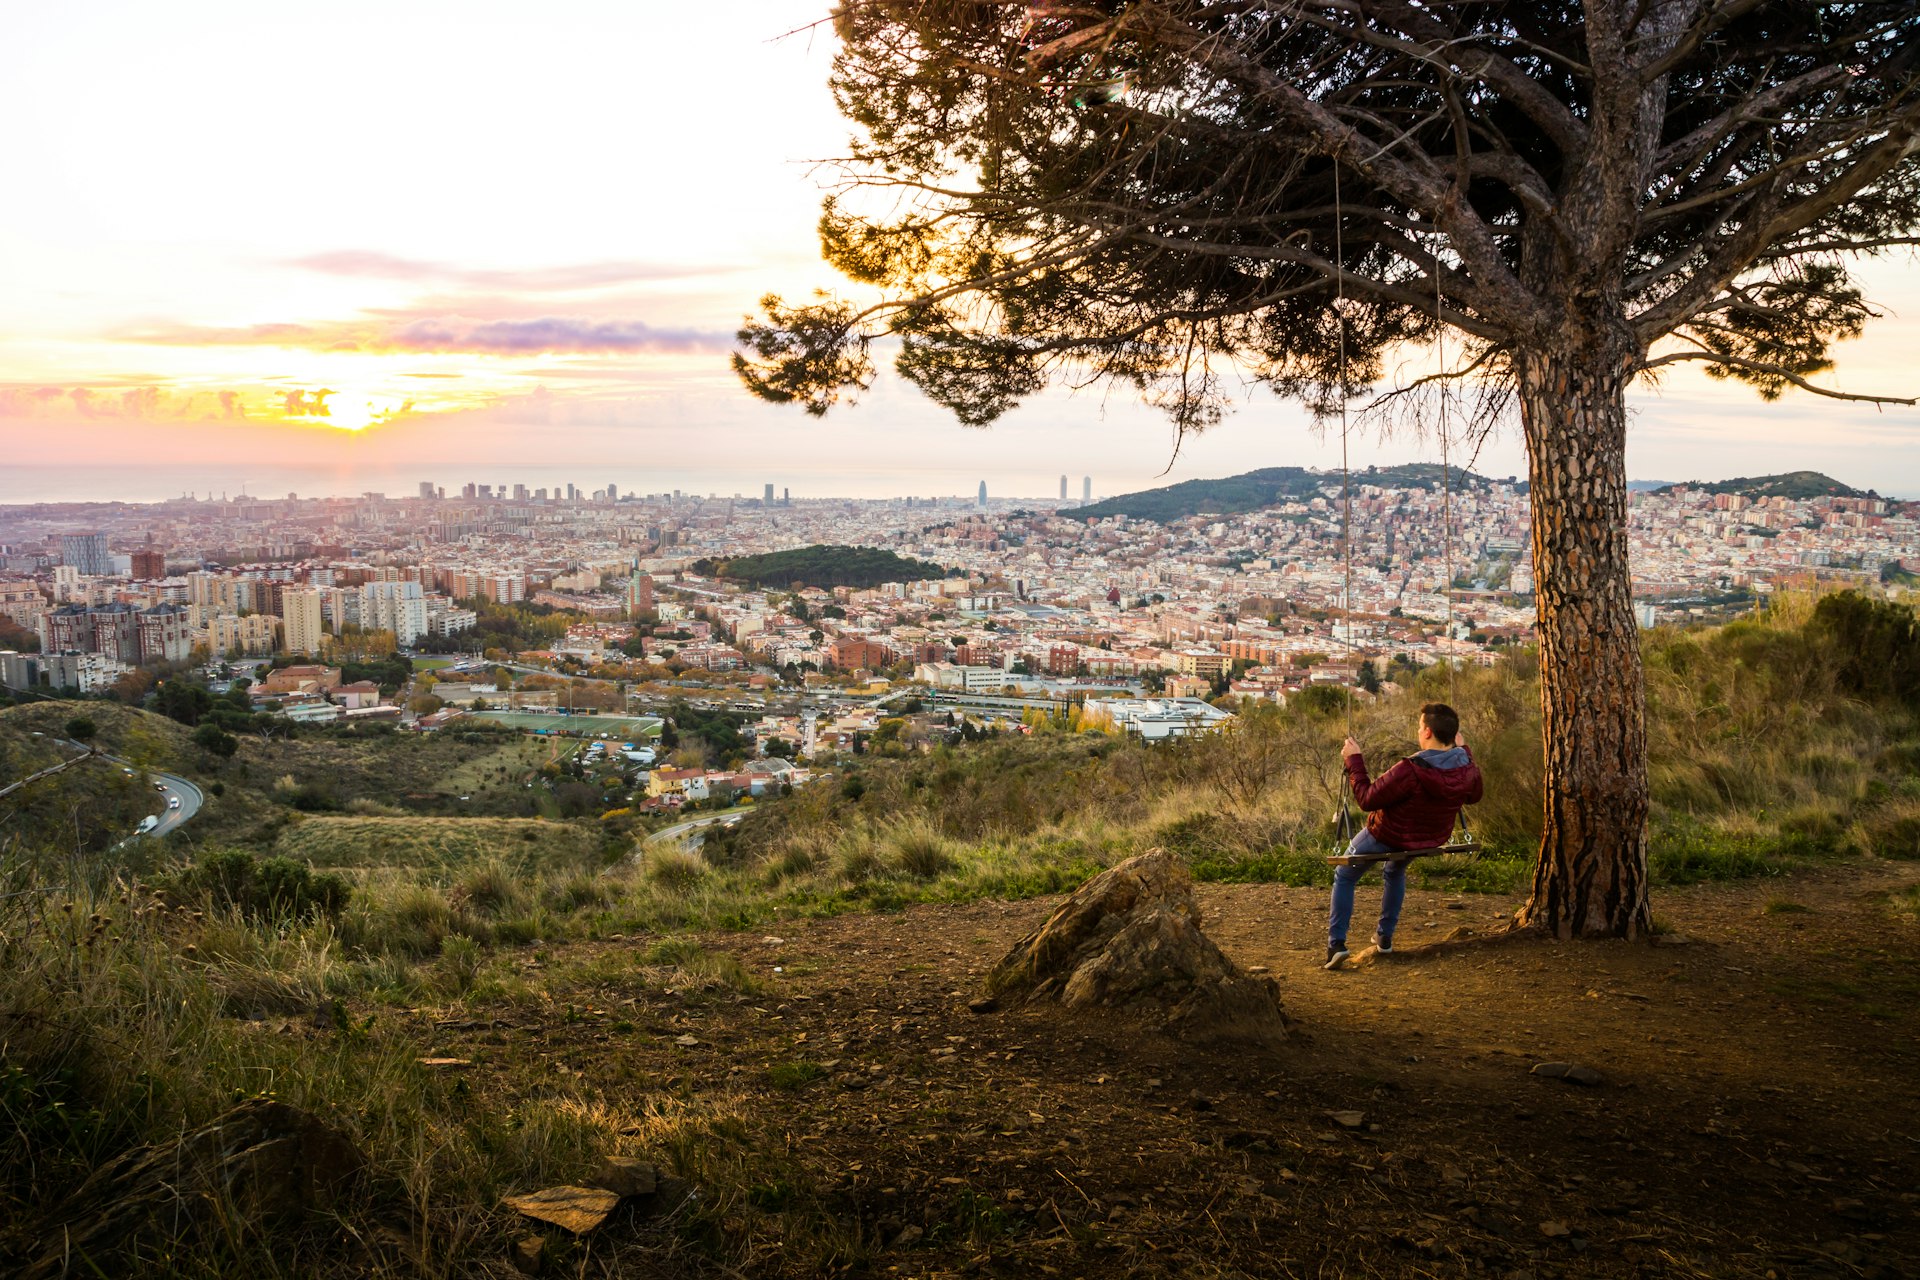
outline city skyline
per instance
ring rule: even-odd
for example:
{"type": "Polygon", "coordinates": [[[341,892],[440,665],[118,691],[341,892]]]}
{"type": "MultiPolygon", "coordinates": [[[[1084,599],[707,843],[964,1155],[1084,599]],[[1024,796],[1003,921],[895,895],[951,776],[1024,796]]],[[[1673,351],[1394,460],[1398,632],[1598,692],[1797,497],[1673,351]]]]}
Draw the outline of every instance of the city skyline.
{"type": "MultiPolygon", "coordinates": [[[[181,11],[112,4],[112,19],[57,9],[22,15],[0,62],[0,102],[21,125],[20,171],[37,175],[29,193],[0,212],[0,427],[13,477],[0,480],[0,501],[83,490],[92,479],[122,498],[168,496],[196,471],[214,488],[285,474],[293,491],[382,489],[433,460],[457,455],[489,470],[546,465],[560,450],[600,476],[657,474],[688,488],[747,492],[754,456],[778,448],[802,492],[853,497],[969,489],[961,475],[991,475],[994,491],[1044,496],[1097,452],[1108,494],[1273,465],[1337,466],[1338,437],[1254,386],[1226,423],[1177,447],[1165,418],[1117,395],[1045,393],[988,432],[964,430],[886,371],[860,404],[822,423],[747,398],[725,365],[734,327],[766,291],[802,297],[818,286],[859,296],[818,261],[814,224],[829,175],[812,162],[840,151],[846,130],[824,85],[835,39],[827,27],[795,29],[817,15],[766,0],[659,13],[591,3],[531,20],[505,5],[347,6],[323,18],[204,0],[181,11]],[[381,94],[287,95],[273,51],[291,47],[381,94]],[[142,492],[108,473],[136,458],[153,488],[142,492]],[[683,50],[635,79],[635,51],[683,50]],[[456,119],[429,134],[394,123],[440,118],[451,103],[456,119]]],[[[1796,392],[1773,404],[1689,370],[1633,392],[1629,468],[1638,478],[1713,478],[1731,469],[1751,474],[1813,468],[1898,496],[1920,496],[1920,410],[1839,404],[1796,392]]],[[[1913,394],[1908,355],[1920,333],[1920,270],[1907,255],[1867,264],[1861,281],[1887,314],[1840,348],[1824,384],[1854,393],[1913,394]]],[[[1364,429],[1348,442],[1357,464],[1439,460],[1436,440],[1380,440],[1364,429]]],[[[1522,474],[1522,449],[1511,427],[1484,445],[1479,471],[1522,474]]],[[[1412,349],[1388,364],[1389,381],[1408,382],[1430,367],[1430,353],[1412,349]]]]}

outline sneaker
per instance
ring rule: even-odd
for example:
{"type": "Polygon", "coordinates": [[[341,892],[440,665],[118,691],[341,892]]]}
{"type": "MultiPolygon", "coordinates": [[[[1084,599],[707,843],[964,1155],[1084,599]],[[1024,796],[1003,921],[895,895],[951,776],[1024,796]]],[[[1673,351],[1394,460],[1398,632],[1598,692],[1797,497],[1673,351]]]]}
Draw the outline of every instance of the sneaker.
{"type": "Polygon", "coordinates": [[[1393,949],[1392,939],[1376,933],[1371,942],[1379,953],[1391,953],[1393,949]]]}
{"type": "Polygon", "coordinates": [[[1349,952],[1344,942],[1329,942],[1327,949],[1327,959],[1323,967],[1328,970],[1333,970],[1341,968],[1349,957],[1349,952]]]}

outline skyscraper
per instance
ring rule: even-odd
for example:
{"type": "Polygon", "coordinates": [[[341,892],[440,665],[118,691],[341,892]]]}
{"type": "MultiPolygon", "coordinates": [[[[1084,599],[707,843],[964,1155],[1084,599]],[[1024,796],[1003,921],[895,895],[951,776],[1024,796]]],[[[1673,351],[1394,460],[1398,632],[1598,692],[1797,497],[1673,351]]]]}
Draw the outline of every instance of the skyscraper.
{"type": "Polygon", "coordinates": [[[105,535],[97,532],[62,535],[62,563],[73,567],[83,576],[105,576],[111,573],[112,567],[105,535]]]}
{"type": "Polygon", "coordinates": [[[650,576],[643,573],[636,573],[629,581],[627,593],[627,606],[629,618],[638,618],[654,609],[654,584],[650,576]]]}
{"type": "Polygon", "coordinates": [[[1083,504],[1091,504],[1091,480],[1090,476],[1083,476],[1083,495],[1082,500],[1083,504]]]}
{"type": "Polygon", "coordinates": [[[418,492],[419,497],[423,499],[433,499],[436,495],[435,484],[431,481],[423,481],[419,483],[418,492]]]}
{"type": "Polygon", "coordinates": [[[284,643],[289,653],[312,656],[321,652],[324,642],[321,592],[314,590],[286,590],[281,593],[280,612],[284,627],[284,643]]]}
{"type": "Polygon", "coordinates": [[[775,488],[774,484],[769,482],[764,485],[764,504],[770,506],[774,503],[775,492],[775,488]]]}
{"type": "Polygon", "coordinates": [[[393,631],[397,645],[403,648],[411,646],[427,632],[426,605],[419,582],[389,580],[366,582],[361,588],[360,622],[370,630],[393,631]]]}
{"type": "Polygon", "coordinates": [[[977,505],[982,508],[986,507],[988,499],[987,483],[983,480],[979,483],[978,492],[977,505]]]}
{"type": "Polygon", "coordinates": [[[1065,474],[1061,474],[1059,484],[1059,498],[1062,503],[1067,502],[1068,492],[1068,478],[1065,474]]]}
{"type": "Polygon", "coordinates": [[[617,482],[610,482],[607,488],[607,501],[616,503],[619,499],[619,488],[617,482]]]}

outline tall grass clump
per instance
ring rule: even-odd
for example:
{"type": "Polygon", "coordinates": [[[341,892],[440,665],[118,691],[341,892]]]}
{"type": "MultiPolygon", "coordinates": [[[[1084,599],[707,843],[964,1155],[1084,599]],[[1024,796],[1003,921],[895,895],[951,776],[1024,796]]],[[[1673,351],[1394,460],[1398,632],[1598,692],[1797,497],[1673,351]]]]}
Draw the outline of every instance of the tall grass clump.
{"type": "Polygon", "coordinates": [[[650,849],[644,855],[643,869],[646,879],[651,883],[669,891],[684,891],[693,887],[709,875],[712,869],[700,853],[677,847],[650,849]]]}
{"type": "Polygon", "coordinates": [[[359,895],[352,909],[342,918],[341,933],[346,944],[368,954],[417,959],[436,956],[453,928],[454,912],[442,892],[429,885],[393,878],[375,882],[377,889],[359,895]]]}
{"type": "Polygon", "coordinates": [[[888,865],[909,878],[922,881],[934,879],[955,868],[958,863],[956,843],[945,836],[928,816],[916,814],[891,824],[879,837],[888,865]]]}

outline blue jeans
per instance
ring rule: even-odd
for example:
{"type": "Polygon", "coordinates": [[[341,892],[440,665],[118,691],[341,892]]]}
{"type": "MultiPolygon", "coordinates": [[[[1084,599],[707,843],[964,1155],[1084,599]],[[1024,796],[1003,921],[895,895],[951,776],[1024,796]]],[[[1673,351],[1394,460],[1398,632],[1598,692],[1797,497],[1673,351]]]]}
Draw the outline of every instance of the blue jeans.
{"type": "MultiPolygon", "coordinates": [[[[1329,943],[1344,944],[1353,912],[1356,886],[1373,865],[1379,865],[1383,876],[1383,895],[1377,929],[1378,936],[1391,940],[1405,899],[1407,861],[1384,861],[1376,864],[1339,865],[1335,868],[1328,929],[1329,943]]],[[[1364,829],[1351,842],[1347,851],[1350,855],[1395,852],[1364,829]]]]}

